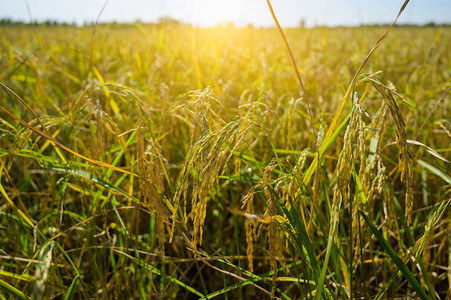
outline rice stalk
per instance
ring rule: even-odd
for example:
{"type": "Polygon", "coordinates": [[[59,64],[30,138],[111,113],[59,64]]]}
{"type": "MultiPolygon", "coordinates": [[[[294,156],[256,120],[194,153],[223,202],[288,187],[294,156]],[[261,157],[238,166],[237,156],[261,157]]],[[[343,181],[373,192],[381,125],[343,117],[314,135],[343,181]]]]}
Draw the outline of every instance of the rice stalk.
{"type": "MultiPolygon", "coordinates": [[[[140,181],[139,198],[150,211],[155,218],[155,222],[157,230],[157,234],[160,248],[163,254],[166,240],[165,235],[165,223],[168,222],[167,218],[168,214],[162,202],[162,195],[164,194],[165,190],[163,179],[164,177],[164,173],[157,158],[154,147],[158,147],[152,144],[148,147],[145,146],[144,129],[140,123],[137,133],[137,151],[138,173],[140,177],[140,181]]],[[[136,213],[138,218],[137,225],[139,224],[139,205],[136,213]]]]}
{"type": "Polygon", "coordinates": [[[365,113],[359,103],[358,97],[355,97],[348,124],[345,132],[342,151],[339,156],[336,169],[337,177],[337,181],[335,185],[335,189],[339,193],[334,193],[333,204],[333,208],[336,206],[340,197],[345,205],[347,204],[351,196],[351,188],[352,166],[353,161],[361,158],[362,153],[365,153],[365,136],[363,124],[363,117],[365,113]]]}
{"type": "Polygon", "coordinates": [[[268,234],[268,240],[270,252],[270,262],[273,273],[272,279],[273,281],[272,295],[273,297],[276,290],[276,282],[278,274],[278,267],[277,262],[278,258],[282,258],[281,251],[281,242],[280,237],[278,232],[279,224],[275,217],[278,216],[277,204],[277,200],[272,194],[271,189],[271,174],[272,170],[278,166],[277,162],[274,158],[264,170],[262,178],[260,180],[260,184],[263,190],[265,197],[267,201],[267,209],[264,215],[271,218],[271,222],[269,223],[268,234]]]}
{"type": "Polygon", "coordinates": [[[393,95],[397,95],[400,96],[393,85],[387,85],[379,78],[375,76],[372,77],[367,77],[361,81],[363,82],[368,81],[373,85],[383,98],[384,102],[388,107],[390,111],[395,124],[396,134],[396,142],[399,153],[399,168],[401,172],[401,181],[405,182],[406,187],[405,196],[405,212],[407,219],[406,221],[407,225],[411,225],[411,215],[413,207],[413,175],[412,160],[407,141],[407,138],[405,128],[406,127],[403,116],[395,100],[393,95]]]}
{"type": "MultiPolygon", "coordinates": [[[[255,241],[257,236],[256,231],[256,222],[253,218],[247,217],[245,221],[245,231],[247,247],[247,254],[249,270],[252,274],[254,269],[253,266],[254,241],[255,241]]],[[[256,186],[252,186],[249,190],[244,196],[242,200],[243,204],[241,208],[242,209],[246,206],[245,212],[249,215],[254,215],[254,196],[256,192],[256,186]]]]}
{"type": "Polygon", "coordinates": [[[198,107],[191,137],[191,145],[183,168],[180,174],[178,182],[178,189],[173,199],[174,207],[174,211],[172,228],[174,228],[177,217],[176,213],[181,205],[184,207],[184,218],[190,218],[193,222],[193,246],[202,245],[203,226],[206,216],[207,204],[216,194],[214,187],[218,185],[218,176],[224,171],[236,148],[240,146],[241,142],[245,137],[247,132],[254,124],[248,124],[245,119],[239,119],[225,124],[219,123],[216,115],[210,111],[210,107],[207,100],[209,100],[210,89],[206,89],[195,102],[198,107]],[[188,214],[186,209],[188,205],[189,196],[191,199],[191,212],[188,214]]]}

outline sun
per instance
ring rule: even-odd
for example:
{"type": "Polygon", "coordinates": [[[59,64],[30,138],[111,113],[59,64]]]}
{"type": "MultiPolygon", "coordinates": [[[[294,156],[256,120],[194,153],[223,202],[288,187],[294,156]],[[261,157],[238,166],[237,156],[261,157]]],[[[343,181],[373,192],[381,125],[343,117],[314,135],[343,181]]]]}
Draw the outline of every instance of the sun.
{"type": "Polygon", "coordinates": [[[195,23],[198,22],[200,26],[207,27],[223,24],[228,22],[232,22],[238,25],[244,22],[246,18],[249,18],[253,11],[251,10],[246,11],[246,1],[229,0],[202,1],[198,0],[194,2],[195,9],[194,9],[191,17],[195,23]]]}

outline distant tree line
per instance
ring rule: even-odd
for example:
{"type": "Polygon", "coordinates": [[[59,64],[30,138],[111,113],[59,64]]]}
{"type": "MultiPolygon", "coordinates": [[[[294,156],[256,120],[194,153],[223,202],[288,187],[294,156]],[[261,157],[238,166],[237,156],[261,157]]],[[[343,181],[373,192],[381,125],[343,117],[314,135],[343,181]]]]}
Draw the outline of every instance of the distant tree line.
{"type": "MultiPolygon", "coordinates": [[[[9,18],[0,19],[0,26],[39,26],[52,27],[56,26],[69,27],[77,27],[76,21],[69,22],[53,20],[37,21],[28,22],[13,20],[9,18]]],[[[126,23],[114,21],[112,22],[101,22],[97,25],[108,25],[117,27],[124,26],[129,26],[137,24],[150,25],[167,25],[177,27],[188,25],[190,25],[177,20],[170,17],[160,17],[157,22],[141,22],[139,19],[132,23],[126,23]]],[[[451,23],[438,23],[430,22],[422,25],[416,24],[397,24],[394,26],[401,27],[451,27],[451,23]]],[[[383,26],[387,27],[391,24],[363,24],[359,26],[368,27],[383,26]]],[[[228,22],[224,23],[221,23],[220,26],[230,27],[234,27],[233,22],[228,22]]],[[[84,21],[83,26],[94,26],[95,22],[84,21]]],[[[304,19],[302,19],[299,24],[299,27],[304,28],[306,27],[306,23],[304,19]]],[[[319,25],[313,27],[323,27],[325,26],[320,25],[319,25]]],[[[331,26],[334,27],[347,27],[345,26],[331,26]]],[[[253,27],[252,25],[248,25],[248,27],[253,27]]]]}
{"type": "MultiPolygon", "coordinates": [[[[441,23],[430,22],[423,24],[403,23],[399,23],[395,24],[395,27],[450,27],[451,25],[451,23],[441,23]]],[[[387,24],[363,24],[359,26],[367,27],[382,26],[384,27],[388,27],[392,24],[387,24]]]]}
{"type": "MultiPolygon", "coordinates": [[[[70,27],[68,26],[76,27],[77,25],[76,21],[70,22],[71,23],[62,21],[52,20],[36,21],[28,22],[13,20],[9,18],[0,19],[0,26],[44,26],[48,27],[57,26],[70,27]]],[[[98,25],[102,25],[123,26],[133,25],[137,23],[142,24],[160,25],[181,26],[186,25],[186,24],[178,20],[168,17],[160,17],[156,23],[141,22],[139,19],[132,23],[119,22],[115,21],[109,22],[99,22],[98,25]]],[[[94,26],[96,22],[92,21],[85,21],[82,26],[94,26]]]]}
{"type": "Polygon", "coordinates": [[[61,26],[66,27],[73,26],[77,26],[74,20],[72,23],[58,21],[54,20],[36,21],[29,22],[19,21],[13,20],[9,18],[2,18],[4,19],[0,19],[0,26],[49,26],[47,27],[54,26],[61,26]]]}

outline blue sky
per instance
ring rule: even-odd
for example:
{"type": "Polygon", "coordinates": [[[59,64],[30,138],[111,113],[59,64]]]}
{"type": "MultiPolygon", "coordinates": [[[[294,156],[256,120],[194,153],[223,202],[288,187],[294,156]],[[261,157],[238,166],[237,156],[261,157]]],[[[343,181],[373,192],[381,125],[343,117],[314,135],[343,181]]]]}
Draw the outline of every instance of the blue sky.
{"type": "MultiPolygon", "coordinates": [[[[150,22],[155,21],[160,17],[167,16],[202,26],[213,26],[225,21],[231,21],[240,26],[251,24],[258,26],[272,26],[273,22],[267,7],[266,0],[110,0],[99,20],[106,21],[132,22],[138,19],[142,21],[150,22]]],[[[272,0],[272,4],[282,26],[298,26],[301,19],[305,19],[307,25],[354,25],[374,23],[387,23],[393,21],[404,0],[272,0]]],[[[33,20],[41,21],[49,19],[70,22],[74,21],[81,25],[84,21],[94,21],[107,0],[0,0],[0,18],[11,18],[15,20],[30,21],[30,13],[33,20]]],[[[428,22],[443,23],[451,23],[451,0],[411,0],[399,22],[423,24],[428,22]]]]}

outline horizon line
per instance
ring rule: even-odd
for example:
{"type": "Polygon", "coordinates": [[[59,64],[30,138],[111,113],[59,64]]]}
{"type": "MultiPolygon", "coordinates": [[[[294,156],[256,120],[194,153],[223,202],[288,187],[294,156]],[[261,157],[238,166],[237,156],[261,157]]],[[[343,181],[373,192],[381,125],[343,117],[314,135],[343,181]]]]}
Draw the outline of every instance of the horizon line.
{"type": "MultiPolygon", "coordinates": [[[[67,26],[80,27],[98,25],[133,25],[137,24],[148,25],[160,25],[169,24],[181,26],[189,26],[203,28],[207,28],[224,27],[228,26],[238,28],[244,28],[248,27],[259,28],[276,28],[276,25],[255,25],[250,22],[244,25],[237,24],[233,21],[219,21],[214,25],[205,26],[191,22],[186,22],[170,17],[161,17],[156,21],[143,21],[138,18],[132,21],[107,20],[98,22],[85,20],[81,23],[74,20],[72,21],[67,21],[55,19],[45,19],[29,21],[7,17],[2,17],[0,20],[0,26],[17,26],[21,25],[30,26],[67,26]]],[[[392,23],[378,22],[351,24],[336,24],[332,25],[324,24],[318,24],[310,25],[302,24],[302,19],[297,26],[284,26],[284,28],[319,28],[323,27],[330,28],[341,28],[368,27],[388,26],[392,23]]],[[[395,26],[410,27],[450,27],[451,23],[430,21],[428,22],[400,22],[395,24],[395,26]]]]}

